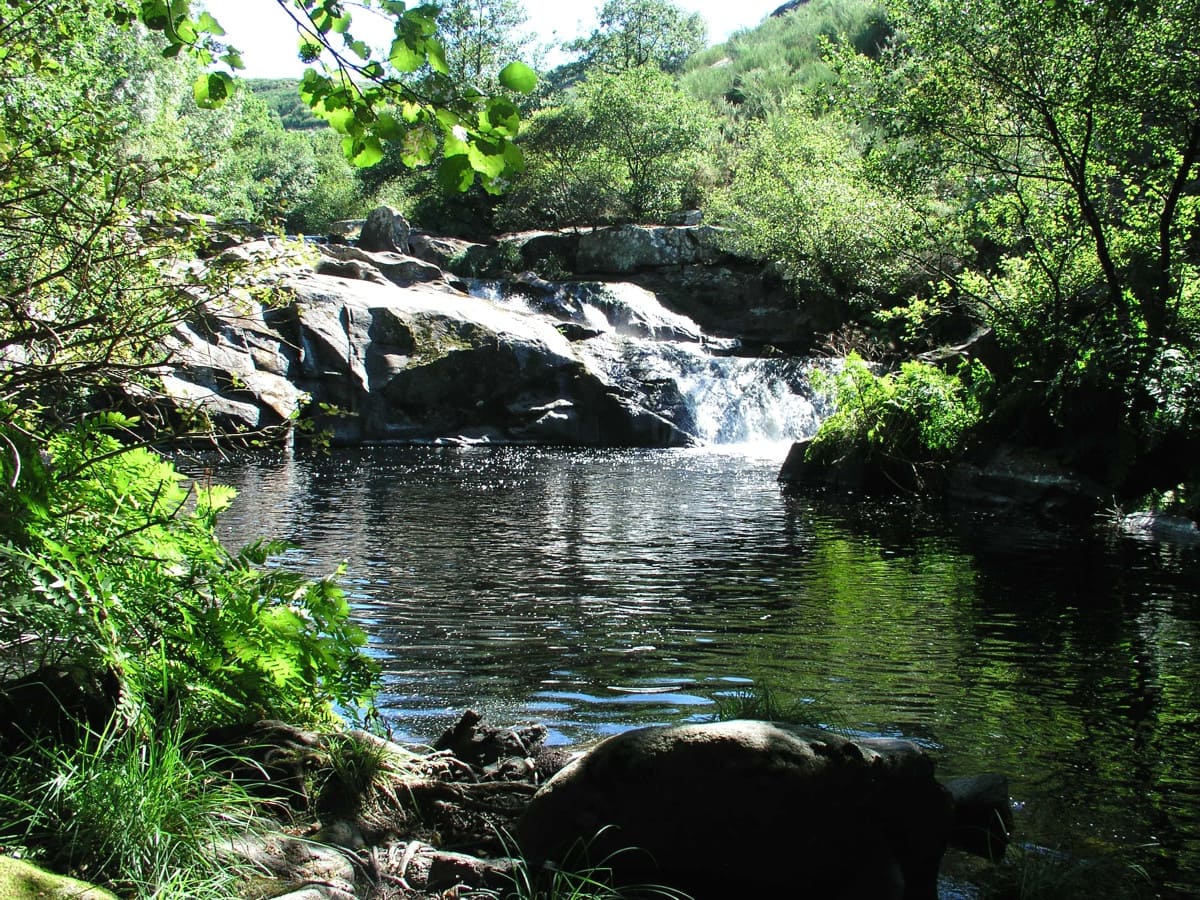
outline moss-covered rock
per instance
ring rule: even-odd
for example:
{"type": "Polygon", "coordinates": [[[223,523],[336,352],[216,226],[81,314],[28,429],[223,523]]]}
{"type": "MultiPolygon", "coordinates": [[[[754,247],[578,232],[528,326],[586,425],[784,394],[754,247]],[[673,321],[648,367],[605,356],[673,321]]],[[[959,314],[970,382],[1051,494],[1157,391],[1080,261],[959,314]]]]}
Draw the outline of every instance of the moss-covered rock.
{"type": "Polygon", "coordinates": [[[108,891],[71,878],[54,874],[25,861],[0,855],[0,896],[10,900],[77,900],[116,900],[116,896],[108,891]]]}

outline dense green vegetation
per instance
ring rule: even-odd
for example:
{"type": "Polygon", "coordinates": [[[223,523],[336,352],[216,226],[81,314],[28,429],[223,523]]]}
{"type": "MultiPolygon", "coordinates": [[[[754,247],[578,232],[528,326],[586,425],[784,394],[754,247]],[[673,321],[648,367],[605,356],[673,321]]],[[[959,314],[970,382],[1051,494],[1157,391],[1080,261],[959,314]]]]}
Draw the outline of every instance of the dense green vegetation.
{"type": "MultiPolygon", "coordinates": [[[[813,448],[828,460],[885,460],[922,473],[1003,438],[1040,446],[1098,479],[1124,504],[1168,498],[1200,513],[1200,141],[1198,1],[947,3],[942,0],[817,0],[705,50],[703,23],[664,0],[608,0],[595,30],[569,46],[577,56],[535,85],[527,23],[517,0],[452,0],[441,8],[379,3],[396,20],[395,39],[383,55],[353,36],[350,16],[333,0],[299,0],[307,57],[337,53],[329,70],[310,69],[297,84],[270,82],[236,90],[240,54],[221,43],[218,23],[185,4],[12,0],[0,19],[0,523],[0,678],[50,671],[71,680],[102,715],[67,740],[22,742],[0,779],[1,842],[52,855],[68,821],[97,837],[125,820],[94,825],[80,812],[101,802],[81,789],[54,808],[31,810],[23,799],[53,785],[101,784],[89,764],[144,758],[148,746],[186,767],[191,730],[271,714],[309,721],[368,711],[373,672],[335,581],[308,581],[267,565],[271,543],[229,553],[213,534],[227,491],[190,485],[148,447],[168,430],[120,412],[121,400],[164,356],[160,341],[207,296],[229,290],[237,270],[180,270],[206,238],[197,213],[311,233],[387,200],[425,227],[468,233],[658,220],[697,206],[727,229],[730,249],[774,264],[798,302],[838,304],[845,320],[836,345],[860,352],[830,384],[839,404],[813,448]],[[990,361],[939,368],[907,358],[983,330],[992,332],[999,350],[990,361]]],[[[71,840],[92,856],[65,860],[139,894],[171,880],[158,857],[140,872],[111,844],[71,840]]],[[[152,846],[165,822],[195,818],[189,793],[141,831],[152,846]]]]}

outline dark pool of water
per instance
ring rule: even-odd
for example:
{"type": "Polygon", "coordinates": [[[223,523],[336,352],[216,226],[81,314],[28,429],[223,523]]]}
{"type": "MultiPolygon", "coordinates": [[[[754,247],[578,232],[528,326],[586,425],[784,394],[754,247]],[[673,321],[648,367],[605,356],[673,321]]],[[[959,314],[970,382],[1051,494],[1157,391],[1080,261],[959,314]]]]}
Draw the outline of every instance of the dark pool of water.
{"type": "Polygon", "coordinates": [[[288,538],[299,547],[286,561],[317,574],[347,562],[346,584],[387,676],[380,707],[401,738],[430,741],[465,707],[480,707],[494,724],[536,718],[564,743],[644,724],[707,720],[751,686],[767,686],[783,701],[801,703],[810,720],[853,731],[909,737],[934,751],[942,774],[1005,771],[1018,805],[1018,837],[1028,857],[1146,868],[1146,896],[1200,896],[1200,561],[1195,550],[1119,538],[1099,526],[1069,533],[977,514],[947,514],[912,503],[874,503],[842,495],[787,495],[775,483],[779,458],[706,451],[597,452],[377,448],[320,458],[240,461],[214,466],[215,476],[242,491],[222,528],[230,543],[265,535],[288,538]]]}

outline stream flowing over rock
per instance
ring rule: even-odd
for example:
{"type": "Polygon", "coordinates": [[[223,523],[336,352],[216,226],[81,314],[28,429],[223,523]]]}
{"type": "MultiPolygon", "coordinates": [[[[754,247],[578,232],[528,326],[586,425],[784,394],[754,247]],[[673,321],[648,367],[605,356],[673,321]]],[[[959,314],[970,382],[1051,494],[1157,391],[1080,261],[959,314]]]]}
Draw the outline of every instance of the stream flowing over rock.
{"type": "MultiPolygon", "coordinates": [[[[681,447],[700,443],[790,439],[812,432],[816,421],[806,382],[811,365],[802,358],[740,356],[737,340],[711,338],[692,318],[664,306],[652,291],[631,283],[600,280],[551,283],[528,273],[502,282],[464,280],[445,274],[437,265],[406,255],[411,236],[393,210],[374,212],[362,230],[365,246],[321,245],[316,266],[271,262],[281,251],[268,240],[226,250],[213,264],[263,259],[278,301],[267,307],[238,294],[208,300],[204,316],[178,328],[172,342],[176,363],[161,375],[163,393],[183,412],[201,412],[219,430],[253,432],[305,416],[339,443],[439,441],[629,447],[681,447]]],[[[655,262],[666,266],[715,260],[710,240],[694,227],[658,227],[605,241],[567,236],[590,267],[622,272],[655,262]]]]}

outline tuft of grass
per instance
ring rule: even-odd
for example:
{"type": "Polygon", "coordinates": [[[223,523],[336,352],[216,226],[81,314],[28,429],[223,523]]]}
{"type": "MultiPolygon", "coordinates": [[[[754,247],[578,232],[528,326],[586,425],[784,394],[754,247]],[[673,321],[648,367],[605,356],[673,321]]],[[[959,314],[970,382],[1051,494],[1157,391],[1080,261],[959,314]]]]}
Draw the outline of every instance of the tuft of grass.
{"type": "MultiPolygon", "coordinates": [[[[625,885],[616,883],[614,876],[614,864],[619,856],[643,852],[635,848],[623,848],[612,852],[595,862],[591,860],[591,848],[600,837],[613,826],[605,826],[589,841],[579,841],[561,864],[547,862],[538,867],[514,853],[515,866],[512,870],[512,888],[500,895],[509,900],[634,900],[638,898],[660,898],[664,900],[691,900],[689,895],[677,889],[662,885],[646,884],[625,885]]],[[[501,837],[502,843],[508,847],[512,842],[501,837]]]]}
{"type": "Polygon", "coordinates": [[[783,695],[769,684],[756,684],[720,694],[713,697],[717,710],[716,715],[717,722],[738,719],[746,719],[820,728],[837,733],[848,734],[850,729],[841,721],[843,717],[816,698],[799,696],[794,694],[783,695]]]}
{"type": "Polygon", "coordinates": [[[197,898],[203,900],[233,897],[247,867],[221,851],[256,827],[252,798],[225,776],[212,770],[185,737],[181,724],[158,730],[126,729],[95,734],[82,746],[37,745],[4,762],[0,786],[0,821],[8,821],[3,840],[63,871],[109,886],[122,896],[138,898],[197,898]]]}
{"type": "Polygon", "coordinates": [[[315,788],[318,809],[327,813],[358,813],[375,790],[386,778],[397,770],[386,743],[352,732],[337,732],[322,737],[322,752],[315,788]]]}

